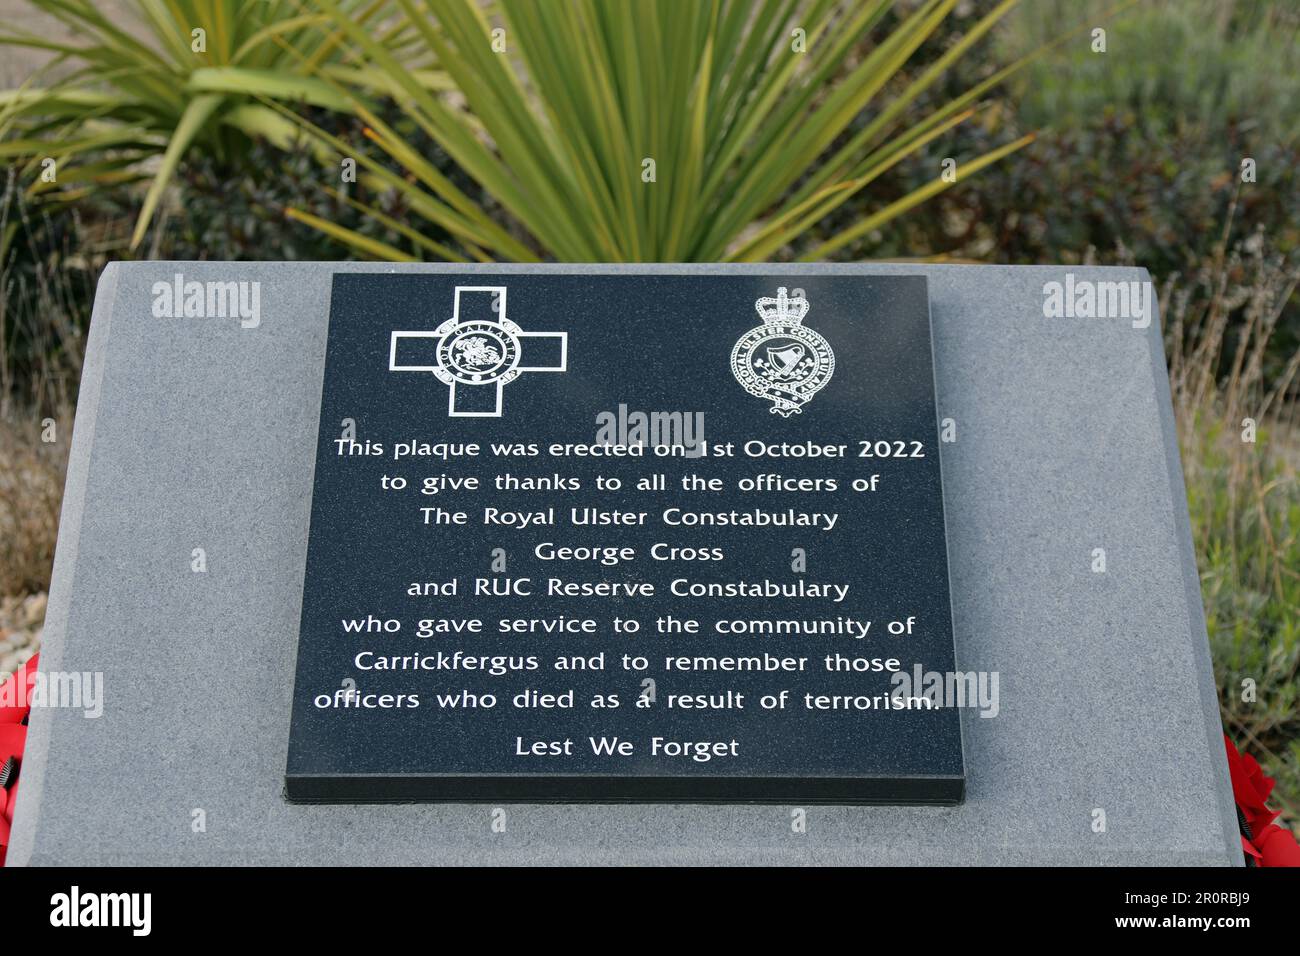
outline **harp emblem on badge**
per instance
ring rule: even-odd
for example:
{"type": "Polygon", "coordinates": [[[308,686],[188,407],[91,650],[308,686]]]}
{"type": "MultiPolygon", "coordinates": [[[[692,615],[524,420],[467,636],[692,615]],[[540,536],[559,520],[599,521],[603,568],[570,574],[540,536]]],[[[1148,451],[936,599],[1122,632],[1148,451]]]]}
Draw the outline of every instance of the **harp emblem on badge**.
{"type": "Polygon", "coordinates": [[[731,354],[731,368],[736,379],[749,394],[772,402],[771,412],[786,417],[801,413],[802,409],[831,379],[835,364],[833,351],[823,335],[801,324],[809,309],[809,302],[799,289],[792,298],[785,287],[779,287],[776,297],[760,297],[754,305],[763,322],[743,335],[737,342],[731,354]]]}

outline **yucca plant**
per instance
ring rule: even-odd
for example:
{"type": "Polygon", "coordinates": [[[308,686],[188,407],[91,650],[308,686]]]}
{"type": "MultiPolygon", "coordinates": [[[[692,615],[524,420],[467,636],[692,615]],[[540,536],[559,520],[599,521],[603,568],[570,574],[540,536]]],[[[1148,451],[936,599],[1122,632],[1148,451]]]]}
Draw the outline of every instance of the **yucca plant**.
{"type": "MultiPolygon", "coordinates": [[[[968,91],[918,117],[915,107],[951,64],[963,57],[1018,1],[998,1],[959,40],[904,78],[903,67],[949,15],[959,0],[895,3],[890,0],[501,0],[491,17],[476,0],[396,0],[404,26],[449,75],[460,97],[454,102],[406,76],[401,61],[337,0],[316,0],[346,39],[356,63],[388,76],[404,109],[514,221],[504,225],[451,183],[380,119],[364,90],[331,84],[365,123],[378,154],[354,157],[376,180],[405,193],[416,214],[457,238],[458,250],[428,241],[418,223],[388,223],[411,241],[408,248],[384,245],[301,211],[291,213],[373,257],[393,259],[438,258],[594,261],[756,260],[768,257],[906,157],[970,118],[980,98],[1019,65],[1000,68],[968,91]]],[[[809,257],[821,257],[951,185],[936,169],[936,179],[810,250],[809,257]]],[[[1030,141],[1027,136],[961,163],[958,175],[967,177],[1030,141]]],[[[310,126],[319,144],[348,156],[345,144],[310,126]]]]}
{"type": "MultiPolygon", "coordinates": [[[[33,173],[45,157],[56,159],[58,185],[30,176],[30,194],[53,193],[65,201],[79,199],[88,189],[144,178],[152,179],[133,231],[132,246],[139,244],[174,172],[190,149],[204,149],[229,160],[234,170],[250,136],[260,136],[287,147],[298,133],[295,126],[266,104],[266,100],[299,101],[326,107],[344,106],[332,83],[380,93],[389,90],[390,76],[372,74],[347,63],[330,19],[302,0],[129,0],[133,23],[98,9],[95,0],[31,0],[32,5],[66,24],[81,42],[56,42],[7,25],[0,32],[0,47],[26,47],[54,52],[49,74],[71,69],[67,76],[44,87],[36,76],[21,89],[0,94],[0,159],[23,164],[33,173]]],[[[426,90],[444,83],[406,23],[392,21],[389,0],[340,0],[332,10],[371,34],[371,42],[402,70],[404,82],[426,90]]]]}

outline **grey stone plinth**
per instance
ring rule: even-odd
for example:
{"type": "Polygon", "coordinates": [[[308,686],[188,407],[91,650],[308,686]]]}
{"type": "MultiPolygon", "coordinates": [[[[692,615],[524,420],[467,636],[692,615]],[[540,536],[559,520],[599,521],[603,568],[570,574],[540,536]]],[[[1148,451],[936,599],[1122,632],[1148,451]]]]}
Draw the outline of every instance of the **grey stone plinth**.
{"type": "MultiPolygon", "coordinates": [[[[1123,320],[1043,318],[1043,283],[1064,279],[1066,268],[884,265],[799,267],[791,271],[922,273],[929,277],[940,416],[956,420],[959,440],[942,447],[958,668],[1000,673],[1000,715],[965,720],[968,792],[961,807],[809,807],[807,833],[791,833],[789,809],[777,806],[511,805],[504,834],[492,832],[490,807],[479,805],[310,806],[288,804],[282,794],[331,279],[335,272],[467,271],[466,267],[347,264],[142,263],[109,266],[100,283],[82,383],[41,670],[103,672],[106,700],[98,720],[69,709],[34,710],[9,861],[38,864],[268,863],[341,864],[535,863],[1232,864],[1240,858],[1158,323],[1140,330],[1123,320]],[[233,321],[166,322],[151,315],[151,286],[181,271],[187,279],[261,281],[261,326],[245,330],[233,321]],[[209,556],[206,576],[189,572],[194,546],[209,556]],[[1107,549],[1107,573],[1090,570],[1094,547],[1107,549]],[[1093,831],[1094,809],[1105,810],[1106,832],[1093,831]],[[206,832],[192,832],[196,809],[205,811],[206,832]]],[[[1146,280],[1142,270],[1074,268],[1079,280],[1146,280]]],[[[782,267],[638,266],[659,273],[782,267]]],[[[607,272],[612,266],[553,266],[560,272],[607,272]]],[[[498,275],[539,270],[522,266],[493,268],[498,275]]]]}

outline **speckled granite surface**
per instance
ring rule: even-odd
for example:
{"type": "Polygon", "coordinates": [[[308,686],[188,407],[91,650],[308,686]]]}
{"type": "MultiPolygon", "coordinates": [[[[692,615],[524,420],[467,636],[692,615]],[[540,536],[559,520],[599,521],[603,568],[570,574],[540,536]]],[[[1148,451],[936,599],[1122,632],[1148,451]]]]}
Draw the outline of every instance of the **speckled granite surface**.
{"type": "MultiPolygon", "coordinates": [[[[337,271],[465,271],[463,267],[348,264],[142,263],[110,267],[101,279],[85,367],[42,657],[42,670],[104,672],[104,715],[92,721],[73,709],[34,710],[9,859],[12,864],[279,863],[521,863],[1232,864],[1240,858],[1157,322],[1143,331],[1122,320],[1043,318],[1043,283],[1064,280],[1066,268],[884,265],[799,267],[799,271],[923,273],[929,278],[940,416],[958,421],[958,442],[942,446],[958,667],[1000,672],[1000,714],[966,721],[967,803],[955,808],[809,807],[806,833],[792,833],[790,808],[775,806],[507,806],[504,832],[493,831],[493,807],[478,805],[294,806],[282,794],[331,274],[337,271]],[[232,322],[166,323],[152,318],[150,287],[180,271],[189,279],[260,280],[262,324],[247,330],[232,322]],[[190,573],[193,547],[206,548],[209,572],[190,573]],[[1095,546],[1107,549],[1107,574],[1089,568],[1095,546]],[[1105,832],[1094,832],[1095,810],[1105,810],[1105,832]]],[[[1075,268],[1078,280],[1146,279],[1140,270],[1075,268]]],[[[635,267],[692,274],[720,266],[635,267]]],[[[556,266],[561,272],[612,271],[610,266],[556,266]]],[[[497,267],[493,273],[536,272],[538,267],[497,267]]]]}

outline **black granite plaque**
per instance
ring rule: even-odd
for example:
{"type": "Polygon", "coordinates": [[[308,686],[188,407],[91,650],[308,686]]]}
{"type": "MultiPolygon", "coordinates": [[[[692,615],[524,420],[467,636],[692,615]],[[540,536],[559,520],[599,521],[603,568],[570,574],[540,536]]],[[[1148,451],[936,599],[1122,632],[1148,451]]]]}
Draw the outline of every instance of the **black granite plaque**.
{"type": "Polygon", "coordinates": [[[286,781],[287,797],[305,802],[407,800],[956,803],[965,792],[959,711],[941,690],[954,658],[927,289],[922,277],[510,274],[482,271],[459,275],[342,274],[334,278],[286,781]]]}

